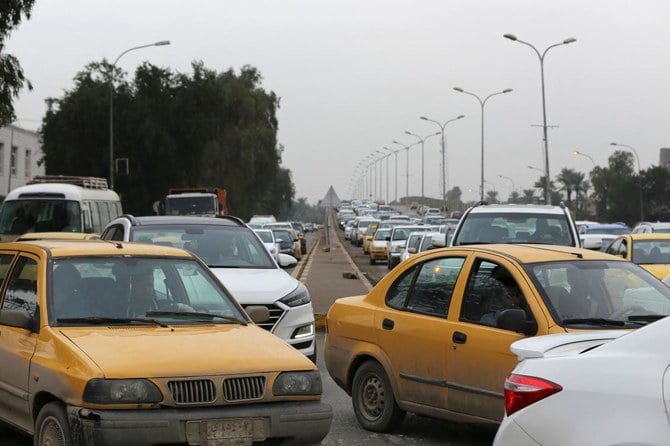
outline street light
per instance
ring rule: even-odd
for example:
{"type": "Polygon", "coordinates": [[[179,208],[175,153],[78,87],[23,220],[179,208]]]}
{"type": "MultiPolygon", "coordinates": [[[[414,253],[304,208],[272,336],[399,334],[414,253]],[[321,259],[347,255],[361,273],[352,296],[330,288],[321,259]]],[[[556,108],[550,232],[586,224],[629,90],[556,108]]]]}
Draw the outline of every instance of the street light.
{"type": "Polygon", "coordinates": [[[421,145],[421,197],[423,198],[425,197],[424,190],[424,170],[425,166],[424,157],[424,143],[429,137],[434,136],[440,135],[440,132],[434,133],[422,138],[418,135],[408,131],[405,131],[405,134],[416,137],[419,141],[421,145]]]}
{"type": "Polygon", "coordinates": [[[543,135],[544,147],[545,169],[545,200],[546,204],[551,204],[550,187],[550,173],[549,166],[548,143],[547,121],[546,112],[545,87],[544,72],[544,60],[545,56],[550,49],[559,46],[575,42],[576,38],[565,38],[562,42],[551,45],[544,50],[541,54],[536,47],[530,43],[519,39],[514,34],[505,34],[504,37],[510,40],[524,44],[532,48],[538,56],[540,62],[541,74],[542,109],[543,113],[543,135]]]}
{"type": "Polygon", "coordinates": [[[501,178],[506,179],[511,182],[512,188],[512,193],[514,193],[516,189],[515,186],[515,184],[512,178],[501,174],[496,175],[501,178]]]}
{"type": "Polygon", "coordinates": [[[584,153],[577,150],[573,150],[573,154],[575,155],[587,157],[592,163],[594,168],[596,167],[596,164],[592,157],[589,155],[584,153]]]}
{"type": "Polygon", "coordinates": [[[109,168],[110,188],[114,190],[114,144],[113,119],[113,115],[114,71],[117,63],[122,56],[131,51],[154,46],[163,46],[171,44],[169,40],[164,40],[153,43],[130,48],[122,52],[115,60],[112,64],[111,69],[109,82],[110,86],[109,97],[109,168]]]}
{"type": "Polygon", "coordinates": [[[634,153],[637,162],[638,168],[638,175],[640,183],[639,185],[640,199],[640,221],[644,221],[643,195],[642,182],[641,173],[641,169],[639,157],[637,151],[631,146],[626,144],[622,144],[614,142],[611,142],[610,145],[613,146],[623,147],[628,149],[634,153]]]}
{"type": "Polygon", "coordinates": [[[455,118],[448,120],[443,124],[438,121],[422,116],[419,119],[435,123],[440,127],[441,131],[442,164],[442,198],[444,202],[443,207],[445,213],[447,210],[447,180],[448,176],[446,170],[446,148],[445,133],[445,129],[448,123],[461,119],[465,117],[465,115],[460,115],[455,118]]]}
{"type": "Polygon", "coordinates": [[[409,157],[409,148],[413,145],[405,145],[395,140],[391,142],[398,145],[399,145],[405,149],[406,151],[406,197],[409,197],[409,180],[408,182],[409,175],[408,171],[409,161],[408,163],[409,157]]]}
{"type": "Polygon", "coordinates": [[[483,99],[483,100],[477,95],[468,91],[466,91],[459,87],[454,87],[455,91],[473,96],[478,100],[481,106],[481,170],[480,193],[480,198],[483,202],[484,198],[484,106],[487,100],[492,97],[498,95],[514,91],[511,89],[505,89],[501,91],[490,94],[483,99]]]}
{"type": "MultiPolygon", "coordinates": [[[[395,188],[395,200],[394,200],[397,204],[398,200],[398,193],[397,189],[398,183],[398,164],[397,153],[402,149],[395,150],[395,151],[384,146],[383,149],[384,149],[393,153],[395,157],[395,178],[394,182],[395,188]]],[[[388,169],[387,172],[388,174],[388,169]]]]}

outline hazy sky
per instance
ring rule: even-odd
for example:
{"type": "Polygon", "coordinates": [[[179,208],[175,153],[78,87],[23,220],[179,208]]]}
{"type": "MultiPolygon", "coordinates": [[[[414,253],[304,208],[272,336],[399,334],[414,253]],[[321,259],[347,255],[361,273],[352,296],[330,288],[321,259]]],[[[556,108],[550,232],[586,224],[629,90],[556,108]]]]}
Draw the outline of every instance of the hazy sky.
{"type": "MultiPolygon", "coordinates": [[[[564,166],[587,173],[593,166],[589,158],[572,154],[575,149],[591,156],[596,164],[606,164],[614,142],[630,145],[638,151],[642,170],[658,163],[660,147],[670,147],[670,4],[667,0],[570,0],[554,1],[522,0],[401,1],[385,0],[199,0],[37,0],[31,19],[23,22],[7,41],[7,51],[18,57],[35,90],[23,92],[16,104],[18,125],[36,129],[45,111],[44,98],[58,97],[73,86],[72,77],[89,62],[105,58],[112,61],[127,48],[168,39],[172,45],[131,51],[120,59],[118,65],[130,74],[143,61],[189,74],[192,60],[202,60],[207,68],[221,71],[250,64],[261,71],[264,87],[280,96],[278,141],[285,146],[283,165],[292,171],[297,196],[315,205],[332,184],[341,199],[353,193],[356,168],[366,156],[385,146],[398,151],[398,196],[405,196],[406,151],[390,141],[416,142],[405,130],[424,136],[439,130],[438,126],[418,119],[422,115],[443,122],[464,113],[466,117],[447,126],[447,172],[449,189],[457,184],[464,192],[464,199],[477,199],[480,180],[481,107],[476,98],[452,90],[455,85],[483,97],[509,87],[515,91],[490,98],[484,108],[486,189],[495,188],[504,199],[515,185],[517,190],[530,188],[542,173],[526,166],[543,168],[541,79],[539,58],[529,46],[503,38],[509,32],[542,50],[571,36],[578,42],[553,48],[547,54],[544,62],[548,126],[550,169],[552,179],[564,166]]],[[[439,198],[441,173],[439,136],[426,141],[423,175],[420,145],[409,150],[409,194],[420,195],[423,176],[425,195],[439,198]]],[[[395,199],[395,157],[390,155],[389,199],[395,199]]],[[[382,198],[386,198],[386,160],[382,176],[382,198]]]]}

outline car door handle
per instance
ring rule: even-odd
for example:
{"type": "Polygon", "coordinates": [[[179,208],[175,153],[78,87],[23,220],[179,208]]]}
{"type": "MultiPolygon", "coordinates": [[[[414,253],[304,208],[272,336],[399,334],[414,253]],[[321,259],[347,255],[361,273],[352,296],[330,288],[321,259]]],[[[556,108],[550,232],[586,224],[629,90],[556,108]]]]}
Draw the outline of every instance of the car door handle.
{"type": "Polygon", "coordinates": [[[389,319],[385,318],[382,323],[382,328],[386,330],[392,330],[394,327],[394,321],[389,319]]]}
{"type": "Polygon", "coordinates": [[[455,343],[464,344],[467,340],[467,336],[465,333],[459,332],[458,331],[453,333],[452,340],[455,343]]]}

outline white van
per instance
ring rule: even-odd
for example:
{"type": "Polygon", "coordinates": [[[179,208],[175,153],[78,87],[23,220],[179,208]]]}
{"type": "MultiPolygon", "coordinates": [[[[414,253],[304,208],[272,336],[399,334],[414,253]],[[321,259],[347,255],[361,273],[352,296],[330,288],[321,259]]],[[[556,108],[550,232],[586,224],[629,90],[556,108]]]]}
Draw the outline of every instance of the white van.
{"type": "Polygon", "coordinates": [[[35,177],[26,185],[13,189],[6,197],[0,209],[0,241],[13,241],[21,234],[36,232],[59,232],[100,233],[107,223],[122,214],[122,208],[119,196],[113,191],[107,188],[107,182],[104,178],[49,175],[35,177]]]}

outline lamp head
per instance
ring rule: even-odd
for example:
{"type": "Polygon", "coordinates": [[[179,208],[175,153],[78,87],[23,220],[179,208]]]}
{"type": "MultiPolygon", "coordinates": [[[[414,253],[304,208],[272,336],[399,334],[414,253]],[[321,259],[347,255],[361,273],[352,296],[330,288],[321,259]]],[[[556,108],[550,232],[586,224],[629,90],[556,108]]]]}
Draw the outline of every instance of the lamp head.
{"type": "Polygon", "coordinates": [[[463,92],[463,89],[459,87],[455,87],[453,88],[455,91],[462,92],[463,92]]]}
{"type": "Polygon", "coordinates": [[[577,150],[573,150],[573,154],[575,155],[579,155],[581,153],[577,150]]]}
{"type": "Polygon", "coordinates": [[[170,45],[170,41],[169,40],[165,40],[163,41],[159,41],[155,43],[154,42],[154,46],[161,46],[170,45]]]}
{"type": "Polygon", "coordinates": [[[513,91],[514,90],[507,88],[509,89],[505,89],[501,92],[504,93],[508,93],[513,91]]]}
{"type": "Polygon", "coordinates": [[[575,38],[569,37],[571,38],[566,38],[563,42],[563,44],[567,44],[575,42],[576,40],[575,38]]]}
{"type": "Polygon", "coordinates": [[[465,117],[465,115],[460,115],[455,119],[461,119],[465,117]]]}
{"type": "Polygon", "coordinates": [[[407,131],[404,132],[404,133],[409,135],[413,135],[411,132],[407,131]]]}
{"type": "Polygon", "coordinates": [[[615,142],[611,142],[610,145],[612,146],[614,146],[619,145],[615,142]]]}
{"type": "Polygon", "coordinates": [[[504,34],[504,37],[510,40],[515,41],[517,40],[517,37],[513,34],[507,33],[509,34],[504,34]]]}
{"type": "Polygon", "coordinates": [[[420,116],[419,119],[423,120],[427,120],[429,119],[424,116],[420,116]]]}

